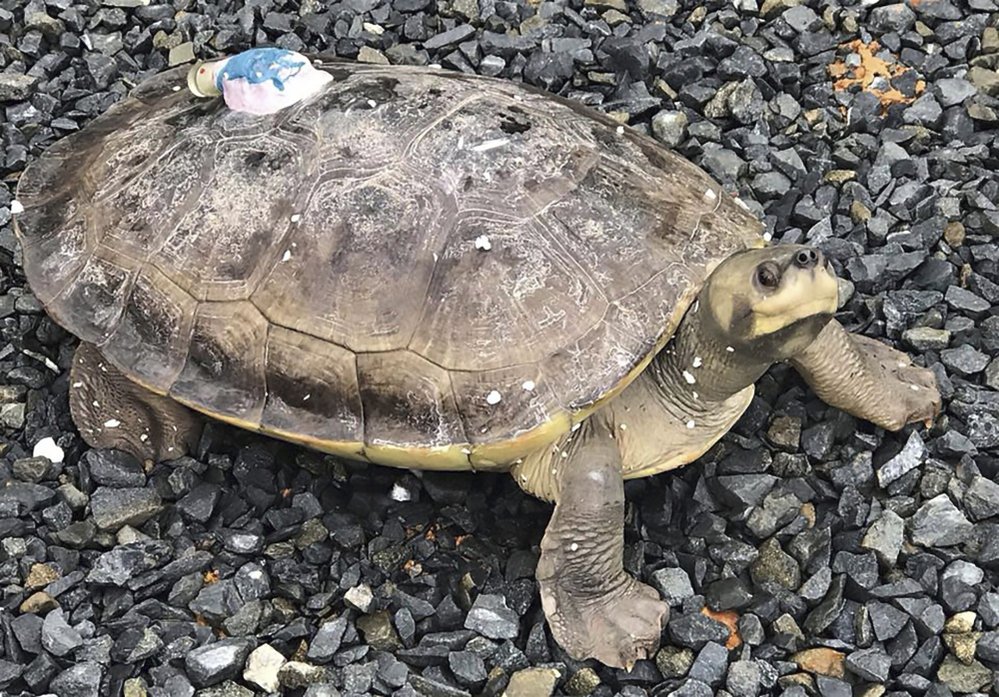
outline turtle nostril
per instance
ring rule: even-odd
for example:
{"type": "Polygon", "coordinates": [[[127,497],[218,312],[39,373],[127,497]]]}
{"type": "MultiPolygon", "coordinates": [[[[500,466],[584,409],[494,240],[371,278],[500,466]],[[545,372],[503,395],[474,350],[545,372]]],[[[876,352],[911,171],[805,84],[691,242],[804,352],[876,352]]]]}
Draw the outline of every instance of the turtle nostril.
{"type": "Polygon", "coordinates": [[[812,268],[817,265],[819,260],[818,255],[814,249],[804,249],[795,254],[795,264],[801,268],[806,269],[812,268]]]}

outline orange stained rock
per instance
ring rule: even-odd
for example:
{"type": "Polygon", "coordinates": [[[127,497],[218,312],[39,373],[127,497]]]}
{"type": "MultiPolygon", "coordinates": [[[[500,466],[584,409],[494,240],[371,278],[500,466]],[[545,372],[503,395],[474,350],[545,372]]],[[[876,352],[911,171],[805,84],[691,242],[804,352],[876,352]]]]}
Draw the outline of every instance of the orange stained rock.
{"type": "Polygon", "coordinates": [[[845,656],[842,652],[832,649],[820,647],[803,650],[793,655],[792,659],[801,669],[810,673],[823,675],[836,678],[843,678],[845,674],[844,663],[845,656]]]}
{"type": "Polygon", "coordinates": [[[210,585],[215,583],[219,581],[220,576],[217,570],[210,570],[203,573],[203,579],[204,583],[210,585]]]}
{"type": "Polygon", "coordinates": [[[730,650],[736,648],[742,644],[742,639],[738,632],[737,622],[740,616],[734,611],[714,611],[707,607],[705,607],[700,611],[706,616],[725,625],[729,630],[729,637],[726,643],[726,648],[730,650]]]}
{"type": "Polygon", "coordinates": [[[839,58],[829,65],[828,70],[834,81],[833,85],[835,90],[844,91],[856,85],[878,97],[884,109],[893,104],[909,104],[925,90],[925,82],[921,80],[917,81],[914,96],[907,96],[890,84],[891,79],[902,75],[908,68],[893,58],[890,62],[877,54],[881,47],[877,41],[866,44],[859,39],[841,45],[860,57],[860,65],[854,66],[848,65],[843,58],[839,58]],[[885,88],[874,86],[876,78],[881,78],[889,85],[885,88]]]}

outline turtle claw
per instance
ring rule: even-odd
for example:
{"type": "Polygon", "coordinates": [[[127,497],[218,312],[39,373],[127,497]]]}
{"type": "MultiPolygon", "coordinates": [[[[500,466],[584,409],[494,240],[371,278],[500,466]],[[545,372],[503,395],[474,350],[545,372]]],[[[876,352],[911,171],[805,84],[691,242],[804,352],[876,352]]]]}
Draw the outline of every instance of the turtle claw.
{"type": "Polygon", "coordinates": [[[631,671],[637,661],[652,657],[659,646],[662,631],[669,615],[669,609],[654,589],[628,576],[613,592],[603,595],[585,597],[573,593],[557,582],[542,584],[541,592],[543,605],[554,637],[570,656],[578,660],[593,658],[608,666],[631,671]]]}

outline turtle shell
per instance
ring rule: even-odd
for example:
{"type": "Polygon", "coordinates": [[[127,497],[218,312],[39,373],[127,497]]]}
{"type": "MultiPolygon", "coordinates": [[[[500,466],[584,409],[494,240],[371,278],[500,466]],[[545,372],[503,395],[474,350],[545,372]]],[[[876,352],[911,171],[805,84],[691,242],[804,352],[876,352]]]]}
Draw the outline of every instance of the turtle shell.
{"type": "Polygon", "coordinates": [[[56,322],[99,348],[106,358],[137,383],[216,418],[349,457],[422,468],[462,469],[500,466],[550,442],[631,381],[668,339],[714,265],[735,251],[760,244],[759,223],[695,165],[598,112],[522,85],[439,70],[321,62],[335,78],[322,93],[270,116],[230,111],[220,99],[198,99],[186,89],[186,68],[171,69],[148,80],[83,130],[56,143],[23,173],[16,194],[25,211],[16,220],[29,284],[56,322]]]}

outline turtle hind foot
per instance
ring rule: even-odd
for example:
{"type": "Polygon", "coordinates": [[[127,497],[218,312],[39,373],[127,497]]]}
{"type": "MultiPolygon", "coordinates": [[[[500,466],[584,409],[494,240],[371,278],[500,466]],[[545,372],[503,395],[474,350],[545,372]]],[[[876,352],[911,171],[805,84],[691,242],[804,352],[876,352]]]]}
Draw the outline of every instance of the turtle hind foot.
{"type": "Polygon", "coordinates": [[[612,592],[599,594],[577,593],[556,581],[541,583],[541,595],[553,636],[572,658],[579,660],[594,658],[606,665],[630,671],[638,660],[651,658],[659,647],[662,632],[669,615],[669,607],[661,600],[657,590],[624,574],[612,592]]]}
{"type": "Polygon", "coordinates": [[[189,409],[168,398],[149,391],[127,378],[102,356],[93,344],[81,343],[74,356],[70,377],[70,408],[73,419],[85,442],[95,449],[117,449],[131,454],[140,460],[157,462],[181,457],[192,450],[200,437],[201,422],[189,409]]]}
{"type": "Polygon", "coordinates": [[[913,364],[910,356],[877,340],[848,332],[836,321],[831,320],[812,344],[792,359],[792,363],[822,400],[855,416],[895,432],[910,423],[921,422],[929,426],[940,410],[941,400],[934,372],[913,364]]]}

